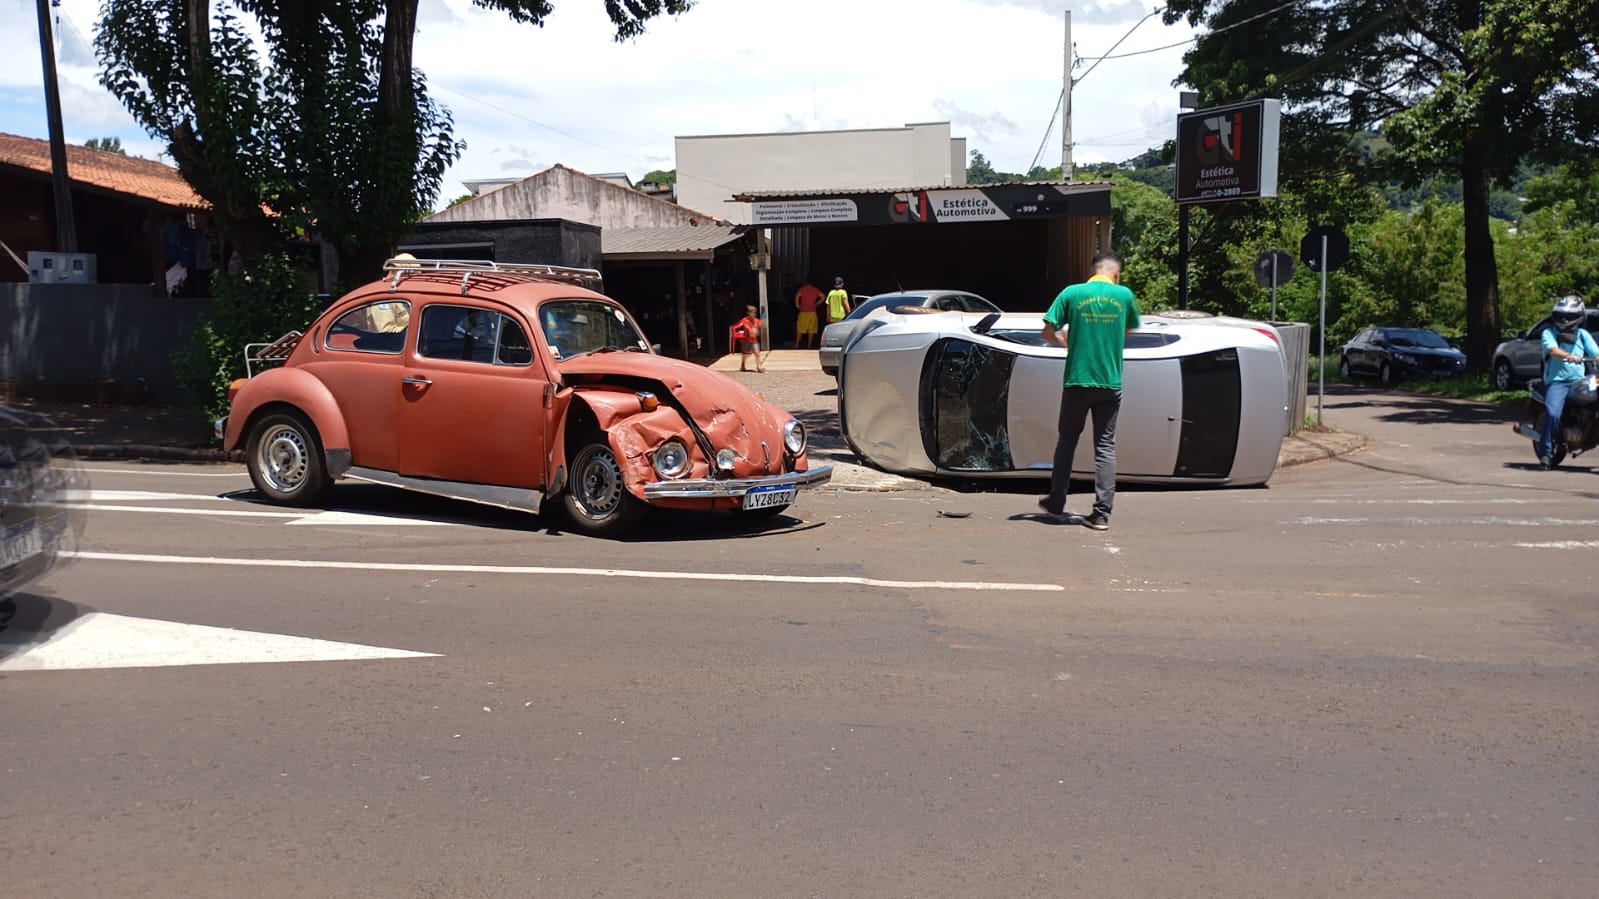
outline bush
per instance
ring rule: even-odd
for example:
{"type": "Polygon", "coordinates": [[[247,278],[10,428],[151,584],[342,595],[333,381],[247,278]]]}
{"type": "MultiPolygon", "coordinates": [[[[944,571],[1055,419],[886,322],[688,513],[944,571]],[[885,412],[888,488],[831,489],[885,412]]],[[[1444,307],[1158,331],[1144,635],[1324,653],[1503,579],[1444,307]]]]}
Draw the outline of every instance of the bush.
{"type": "Polygon", "coordinates": [[[283,256],[267,256],[256,261],[249,272],[237,274],[217,273],[213,279],[214,301],[210,315],[196,326],[187,346],[174,355],[174,368],[181,385],[189,394],[193,408],[209,421],[228,414],[227,388],[234,379],[245,377],[244,344],[272,340],[291,330],[304,330],[317,313],[315,297],[306,288],[304,273],[283,256]]]}

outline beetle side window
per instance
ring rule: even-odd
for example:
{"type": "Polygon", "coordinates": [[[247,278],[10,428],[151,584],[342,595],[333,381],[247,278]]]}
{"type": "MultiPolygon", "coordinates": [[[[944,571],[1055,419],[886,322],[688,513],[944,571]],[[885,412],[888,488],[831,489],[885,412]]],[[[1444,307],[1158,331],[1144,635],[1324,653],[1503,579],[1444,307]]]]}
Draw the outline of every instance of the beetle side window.
{"type": "Polygon", "coordinates": [[[423,308],[418,350],[419,355],[434,359],[494,363],[502,316],[497,311],[469,307],[435,304],[423,308]]]}
{"type": "Polygon", "coordinates": [[[355,308],[336,318],[328,328],[323,342],[330,350],[393,354],[399,354],[403,349],[410,321],[410,303],[405,301],[389,300],[355,308]]]}

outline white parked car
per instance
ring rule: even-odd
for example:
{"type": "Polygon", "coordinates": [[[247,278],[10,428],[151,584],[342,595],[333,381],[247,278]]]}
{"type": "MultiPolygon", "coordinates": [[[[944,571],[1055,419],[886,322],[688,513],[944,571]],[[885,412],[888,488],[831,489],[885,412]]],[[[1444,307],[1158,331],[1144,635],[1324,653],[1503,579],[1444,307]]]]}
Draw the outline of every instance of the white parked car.
{"type": "Polygon", "coordinates": [[[852,311],[842,320],[828,325],[823,329],[819,343],[819,360],[823,373],[836,376],[840,354],[864,319],[898,308],[915,308],[930,312],[947,311],[988,313],[1001,311],[992,302],[969,292],[956,290],[921,290],[917,291],[903,291],[867,297],[857,296],[852,299],[852,311]]]}
{"type": "MultiPolygon", "coordinates": [[[[1052,468],[1066,351],[1042,341],[1042,314],[887,314],[864,323],[844,350],[839,376],[840,421],[845,438],[858,457],[879,469],[913,476],[965,478],[1016,477],[1047,478],[1052,468]]],[[[1117,437],[1118,481],[1223,485],[1264,485],[1273,473],[1285,433],[1287,384],[1279,340],[1270,325],[1231,318],[1146,315],[1141,328],[1128,336],[1117,437]]],[[[1092,440],[1080,440],[1072,471],[1092,476],[1092,440]]]]}

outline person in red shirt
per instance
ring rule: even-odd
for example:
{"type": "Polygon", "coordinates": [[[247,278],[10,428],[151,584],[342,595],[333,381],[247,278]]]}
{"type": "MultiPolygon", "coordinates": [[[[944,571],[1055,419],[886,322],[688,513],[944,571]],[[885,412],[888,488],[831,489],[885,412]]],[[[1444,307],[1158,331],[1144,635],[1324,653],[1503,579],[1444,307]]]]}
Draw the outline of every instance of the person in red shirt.
{"type": "Polygon", "coordinates": [[[749,355],[753,354],[757,372],[765,373],[760,348],[760,341],[762,324],[757,306],[751,304],[746,307],[746,315],[733,325],[733,333],[741,358],[740,371],[748,371],[747,364],[749,355]]]}
{"type": "Polygon", "coordinates": [[[817,310],[824,297],[823,293],[808,279],[795,293],[795,303],[798,310],[796,328],[796,348],[809,348],[815,345],[818,333],[818,319],[817,310]]]}

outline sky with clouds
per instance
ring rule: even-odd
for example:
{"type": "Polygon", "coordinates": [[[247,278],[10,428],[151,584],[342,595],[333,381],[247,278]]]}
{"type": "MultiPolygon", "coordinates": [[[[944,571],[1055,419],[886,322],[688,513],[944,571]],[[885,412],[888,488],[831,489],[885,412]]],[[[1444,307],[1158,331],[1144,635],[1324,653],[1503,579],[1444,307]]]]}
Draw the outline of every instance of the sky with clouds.
{"type": "MultiPolygon", "coordinates": [[[[1073,135],[1077,162],[1120,161],[1168,139],[1175,128],[1182,46],[1089,65],[1125,36],[1117,55],[1177,44],[1193,36],[1185,25],[1165,26],[1151,13],[1159,4],[1135,0],[699,0],[686,15],[652,21],[644,37],[617,44],[600,0],[559,0],[543,28],[519,25],[463,0],[421,0],[415,59],[439,101],[449,107],[466,150],[447,175],[441,203],[465,191],[462,180],[526,176],[558,162],[591,173],[625,172],[636,178],[655,168],[673,168],[673,138],[688,135],[883,127],[943,120],[1002,171],[1025,171],[1037,157],[1044,166],[1060,163],[1060,123],[1049,126],[1063,80],[1064,12],[1070,7],[1080,82],[1073,91],[1073,135]]],[[[155,158],[163,151],[98,83],[92,43],[98,0],[60,0],[56,38],[65,128],[69,142],[114,135],[134,154],[155,158]]],[[[0,0],[0,118],[0,132],[47,137],[34,0],[0,0]]]]}

